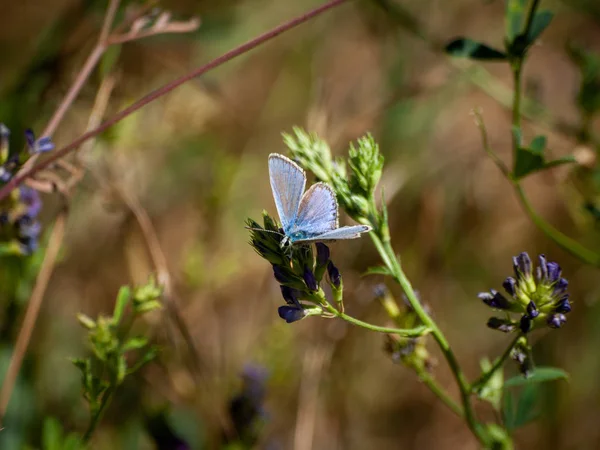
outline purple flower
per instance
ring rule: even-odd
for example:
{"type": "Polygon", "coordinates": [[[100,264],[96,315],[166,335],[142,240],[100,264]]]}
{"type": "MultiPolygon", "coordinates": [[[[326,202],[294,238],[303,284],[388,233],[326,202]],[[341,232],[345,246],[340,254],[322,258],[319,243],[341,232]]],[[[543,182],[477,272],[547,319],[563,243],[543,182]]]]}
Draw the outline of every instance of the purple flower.
{"type": "Polygon", "coordinates": [[[339,271],[332,261],[329,261],[327,268],[328,273],[331,283],[335,288],[339,289],[341,284],[341,275],[339,271]]]}
{"type": "Polygon", "coordinates": [[[292,306],[280,306],[278,309],[278,315],[288,323],[292,323],[302,319],[307,315],[302,307],[292,306]]]}
{"type": "Polygon", "coordinates": [[[34,154],[43,153],[53,150],[55,147],[52,142],[50,137],[43,137],[37,140],[35,139],[35,135],[31,129],[27,129],[25,132],[26,141],[29,148],[30,154],[34,154]]]}
{"type": "Polygon", "coordinates": [[[312,291],[317,291],[318,289],[318,284],[315,275],[311,269],[307,266],[305,266],[303,276],[303,278],[308,289],[312,291]]]}
{"type": "Polygon", "coordinates": [[[37,217],[42,207],[42,202],[38,192],[34,189],[27,186],[20,186],[19,190],[20,202],[26,206],[26,215],[31,218],[37,217]]]}

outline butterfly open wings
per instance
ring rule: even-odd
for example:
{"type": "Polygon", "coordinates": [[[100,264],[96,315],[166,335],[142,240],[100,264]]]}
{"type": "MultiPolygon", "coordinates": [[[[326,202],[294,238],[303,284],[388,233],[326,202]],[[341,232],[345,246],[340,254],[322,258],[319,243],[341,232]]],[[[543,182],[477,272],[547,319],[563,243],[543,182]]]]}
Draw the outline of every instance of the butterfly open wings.
{"type": "Polygon", "coordinates": [[[361,233],[370,231],[371,227],[364,225],[338,227],[338,207],[335,194],[331,187],[324,183],[316,183],[305,192],[306,178],[304,170],[290,159],[278,154],[270,154],[269,159],[269,169],[270,181],[276,206],[286,237],[293,243],[319,242],[358,238],[361,233]]]}

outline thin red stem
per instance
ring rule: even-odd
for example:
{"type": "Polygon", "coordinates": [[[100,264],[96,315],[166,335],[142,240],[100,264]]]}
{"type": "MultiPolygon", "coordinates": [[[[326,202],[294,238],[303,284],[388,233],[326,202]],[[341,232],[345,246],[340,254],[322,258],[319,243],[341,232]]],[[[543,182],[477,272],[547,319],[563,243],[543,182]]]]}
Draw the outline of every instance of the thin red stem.
{"type": "Polygon", "coordinates": [[[301,15],[229,51],[204,65],[173,81],[153,91],[123,110],[119,112],[96,128],[84,134],[66,146],[53,152],[47,159],[24,171],[16,176],[0,189],[0,200],[6,198],[10,192],[25,180],[74,150],[87,140],[103,132],[110,127],[139,109],[168,93],[186,82],[207,72],[245,53],[291,29],[347,1],[348,0],[334,0],[301,15]]]}

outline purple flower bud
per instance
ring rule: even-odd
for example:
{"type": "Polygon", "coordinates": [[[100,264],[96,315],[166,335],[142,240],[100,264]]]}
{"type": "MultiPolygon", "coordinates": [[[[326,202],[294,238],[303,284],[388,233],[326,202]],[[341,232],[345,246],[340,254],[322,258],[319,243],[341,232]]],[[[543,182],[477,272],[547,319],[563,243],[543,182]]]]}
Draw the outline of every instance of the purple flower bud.
{"type": "Polygon", "coordinates": [[[300,320],[306,316],[304,309],[298,307],[292,306],[280,306],[278,309],[278,313],[280,318],[284,319],[287,323],[291,323],[300,320]]]}
{"type": "Polygon", "coordinates": [[[318,289],[318,285],[314,274],[312,270],[307,266],[305,266],[303,277],[305,283],[309,290],[313,291],[317,291],[318,289]]]}
{"type": "Polygon", "coordinates": [[[325,244],[318,242],[314,245],[316,245],[317,253],[317,265],[323,267],[326,265],[329,259],[330,255],[330,250],[325,244]]]}
{"type": "Polygon", "coordinates": [[[531,302],[527,305],[527,313],[530,319],[534,319],[539,315],[539,311],[538,311],[536,306],[534,302],[533,301],[529,301],[531,302]]]}
{"type": "Polygon", "coordinates": [[[512,321],[505,319],[501,319],[496,317],[492,317],[488,320],[487,325],[489,328],[498,330],[507,333],[514,331],[516,327],[512,321]]]}
{"type": "Polygon", "coordinates": [[[531,276],[532,272],[532,264],[531,260],[529,256],[526,252],[523,252],[516,257],[513,257],[513,265],[515,272],[515,274],[518,281],[523,277],[527,277],[531,276]]]}
{"type": "Polygon", "coordinates": [[[565,278],[561,278],[555,283],[554,288],[553,294],[554,296],[558,296],[566,292],[568,286],[568,282],[565,278]]]}
{"type": "Polygon", "coordinates": [[[560,328],[566,321],[566,317],[564,314],[558,313],[556,314],[550,315],[547,320],[548,325],[552,328],[560,328]]]}
{"type": "Polygon", "coordinates": [[[568,294],[565,294],[556,304],[556,306],[554,310],[556,313],[568,313],[571,311],[571,307],[568,294]]]}
{"type": "Polygon", "coordinates": [[[280,283],[284,284],[290,282],[291,280],[289,276],[283,267],[278,265],[273,265],[273,270],[275,279],[280,283]]]}
{"type": "Polygon", "coordinates": [[[339,271],[335,265],[333,264],[331,260],[330,260],[327,266],[328,275],[332,285],[336,288],[339,288],[341,284],[341,275],[339,271]]]}
{"type": "Polygon", "coordinates": [[[25,136],[27,144],[29,148],[30,154],[43,153],[53,150],[55,147],[52,142],[50,137],[43,137],[36,141],[34,133],[30,128],[25,131],[25,136]]]}
{"type": "Polygon", "coordinates": [[[492,289],[489,294],[485,292],[478,294],[478,298],[482,300],[485,304],[493,308],[498,309],[503,309],[501,310],[509,309],[511,305],[508,299],[501,294],[497,291],[492,289]]]}
{"type": "Polygon", "coordinates": [[[516,296],[516,290],[517,282],[514,277],[509,277],[503,282],[503,286],[506,292],[510,295],[514,297],[516,296]]]}
{"type": "Polygon", "coordinates": [[[537,272],[537,277],[540,282],[548,279],[548,268],[547,261],[544,254],[540,254],[538,258],[539,262],[539,269],[537,272]]]}
{"type": "Polygon", "coordinates": [[[557,282],[559,279],[562,271],[561,270],[560,266],[555,262],[547,262],[548,281],[553,282],[557,282]]]}
{"type": "Polygon", "coordinates": [[[296,305],[294,306],[300,307],[300,304],[298,299],[300,295],[299,291],[293,288],[283,285],[280,286],[280,287],[282,295],[287,304],[292,305],[296,305]]]}
{"type": "Polygon", "coordinates": [[[522,316],[519,325],[519,327],[523,333],[526,333],[530,331],[532,327],[532,322],[531,318],[527,315],[523,315],[525,316],[522,316]]]}

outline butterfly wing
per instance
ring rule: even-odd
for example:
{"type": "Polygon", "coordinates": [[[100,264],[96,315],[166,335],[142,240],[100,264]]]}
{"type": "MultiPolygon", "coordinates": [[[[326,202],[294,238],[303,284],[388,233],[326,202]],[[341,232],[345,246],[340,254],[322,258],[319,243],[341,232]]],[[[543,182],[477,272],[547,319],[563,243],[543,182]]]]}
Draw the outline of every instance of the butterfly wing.
{"type": "Polygon", "coordinates": [[[309,188],[303,196],[298,210],[298,214],[295,226],[292,228],[291,233],[296,233],[310,237],[328,232],[337,228],[338,224],[338,207],[335,195],[331,187],[323,183],[316,183],[309,188]]]}
{"type": "Polygon", "coordinates": [[[346,226],[329,231],[306,239],[296,240],[295,243],[320,242],[334,241],[339,240],[352,239],[359,238],[361,234],[367,232],[371,231],[372,227],[365,225],[358,225],[354,226],[346,226]]]}
{"type": "Polygon", "coordinates": [[[270,182],[276,206],[282,226],[286,234],[296,222],[299,208],[306,181],[306,177],[304,171],[295,163],[284,156],[277,154],[270,154],[268,161],[270,182]]]}

